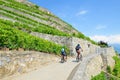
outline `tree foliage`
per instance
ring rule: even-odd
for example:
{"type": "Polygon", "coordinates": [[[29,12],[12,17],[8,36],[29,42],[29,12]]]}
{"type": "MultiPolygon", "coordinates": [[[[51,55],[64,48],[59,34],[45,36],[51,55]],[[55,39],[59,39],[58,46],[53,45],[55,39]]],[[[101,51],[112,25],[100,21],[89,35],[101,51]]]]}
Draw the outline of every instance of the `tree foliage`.
{"type": "Polygon", "coordinates": [[[108,47],[108,43],[103,41],[99,41],[98,44],[100,47],[108,47]]]}

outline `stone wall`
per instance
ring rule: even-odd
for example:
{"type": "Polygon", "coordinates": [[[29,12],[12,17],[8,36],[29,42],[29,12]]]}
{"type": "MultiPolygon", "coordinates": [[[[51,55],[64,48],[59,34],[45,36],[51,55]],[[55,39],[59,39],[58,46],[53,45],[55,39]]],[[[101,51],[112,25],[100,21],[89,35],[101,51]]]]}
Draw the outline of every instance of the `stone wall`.
{"type": "Polygon", "coordinates": [[[100,55],[93,57],[89,62],[87,65],[85,72],[86,76],[84,76],[88,79],[86,80],[90,80],[92,75],[93,76],[94,76],[98,74],[102,71],[102,68],[103,64],[102,59],[100,55]]]}
{"type": "Polygon", "coordinates": [[[58,58],[59,57],[51,54],[48,54],[40,52],[32,51],[0,51],[0,79],[13,74],[18,74],[30,71],[36,69],[37,67],[41,67],[39,66],[45,65],[52,62],[57,61],[58,58]]]}
{"type": "Polygon", "coordinates": [[[57,44],[66,45],[68,45],[70,40],[70,38],[68,37],[59,36],[53,35],[45,34],[34,32],[31,33],[31,34],[38,37],[51,41],[57,44]]]}
{"type": "Polygon", "coordinates": [[[113,47],[108,47],[110,48],[99,48],[101,49],[99,54],[101,54],[97,56],[92,58],[87,65],[86,71],[85,72],[86,76],[88,79],[89,80],[91,79],[91,76],[94,76],[98,74],[103,70],[105,71],[108,65],[109,66],[113,69],[113,68],[115,64],[115,62],[112,57],[116,55],[114,50],[113,47]]]}
{"type": "Polygon", "coordinates": [[[94,54],[89,55],[88,57],[84,57],[84,59],[79,66],[77,72],[76,70],[75,74],[72,79],[69,80],[90,80],[92,76],[94,76],[98,74],[102,71],[106,71],[107,66],[109,66],[113,69],[115,62],[112,57],[116,55],[114,51],[113,47],[108,47],[110,48],[100,48],[96,49],[99,50],[94,54]],[[94,56],[91,56],[92,55],[94,56]]]}
{"type": "Polygon", "coordinates": [[[57,43],[56,44],[66,45],[64,46],[66,46],[70,49],[70,53],[71,55],[75,55],[76,53],[75,48],[78,43],[80,44],[83,50],[82,54],[84,55],[82,56],[85,56],[91,53],[95,53],[98,47],[99,49],[99,46],[94,45],[86,40],[81,39],[79,38],[71,37],[67,37],[52,35],[45,34],[34,32],[33,32],[30,34],[44,39],[57,43]],[[88,46],[89,45],[91,46],[88,46]]]}
{"type": "Polygon", "coordinates": [[[72,49],[71,53],[74,54],[76,53],[75,48],[78,43],[80,44],[83,50],[82,55],[85,56],[89,54],[97,53],[96,52],[97,48],[99,48],[99,46],[97,46],[89,42],[89,41],[78,38],[72,37],[72,41],[71,44],[72,42],[71,47],[71,51],[72,49]]]}
{"type": "Polygon", "coordinates": [[[106,50],[106,54],[103,54],[107,57],[106,61],[107,59],[107,65],[111,66],[111,68],[113,68],[115,63],[114,59],[113,61],[113,56],[117,55],[116,54],[115,51],[113,47],[108,47],[110,48],[105,48],[106,50]]]}

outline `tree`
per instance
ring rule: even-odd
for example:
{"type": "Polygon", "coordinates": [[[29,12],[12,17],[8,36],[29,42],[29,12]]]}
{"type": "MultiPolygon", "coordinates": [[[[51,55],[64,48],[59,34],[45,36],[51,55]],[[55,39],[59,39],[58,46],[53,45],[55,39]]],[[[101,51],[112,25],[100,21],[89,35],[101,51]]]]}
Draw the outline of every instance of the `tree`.
{"type": "Polygon", "coordinates": [[[103,41],[99,41],[98,44],[100,47],[108,47],[108,43],[103,41]]]}

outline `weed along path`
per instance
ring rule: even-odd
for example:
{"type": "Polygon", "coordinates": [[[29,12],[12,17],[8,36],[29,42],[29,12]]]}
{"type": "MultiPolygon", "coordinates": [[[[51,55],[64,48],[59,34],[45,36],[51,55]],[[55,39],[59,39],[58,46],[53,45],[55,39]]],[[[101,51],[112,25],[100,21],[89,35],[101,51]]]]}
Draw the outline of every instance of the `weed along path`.
{"type": "Polygon", "coordinates": [[[74,68],[78,65],[79,65],[80,62],[75,62],[75,58],[70,58],[66,61],[68,62],[62,63],[61,64],[59,59],[57,62],[56,62],[43,67],[39,68],[38,69],[24,74],[17,76],[11,79],[14,80],[67,80],[67,79],[74,68]]]}

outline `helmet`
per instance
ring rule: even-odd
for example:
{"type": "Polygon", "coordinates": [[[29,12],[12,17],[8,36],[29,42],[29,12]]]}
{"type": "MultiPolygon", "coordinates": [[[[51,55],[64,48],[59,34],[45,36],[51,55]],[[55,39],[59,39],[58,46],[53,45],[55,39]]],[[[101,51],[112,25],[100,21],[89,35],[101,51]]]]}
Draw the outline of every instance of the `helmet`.
{"type": "Polygon", "coordinates": [[[79,46],[80,46],[80,44],[76,45],[79,46]]]}

